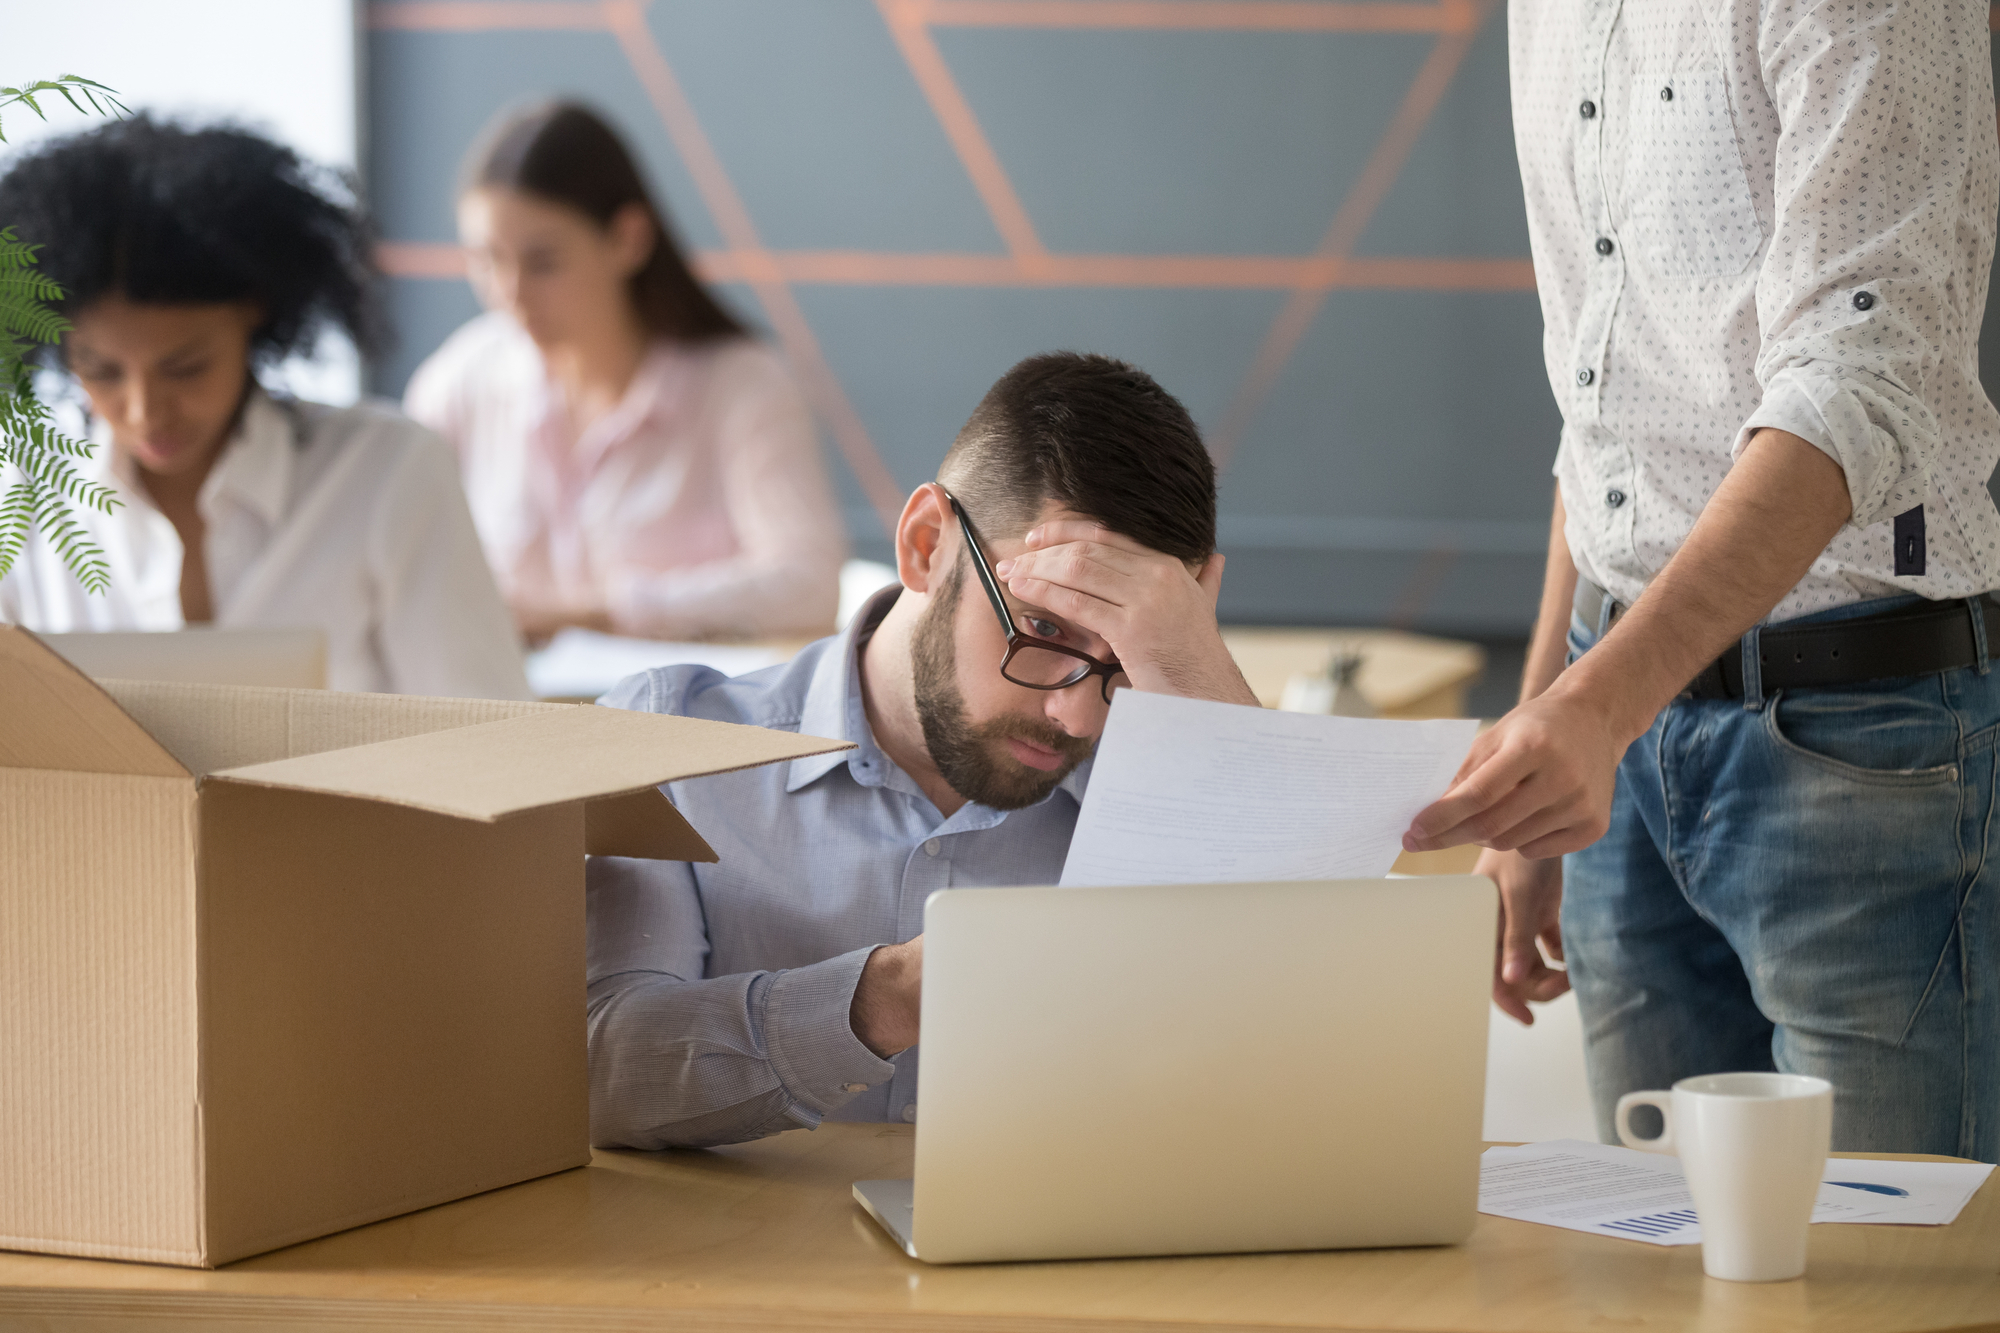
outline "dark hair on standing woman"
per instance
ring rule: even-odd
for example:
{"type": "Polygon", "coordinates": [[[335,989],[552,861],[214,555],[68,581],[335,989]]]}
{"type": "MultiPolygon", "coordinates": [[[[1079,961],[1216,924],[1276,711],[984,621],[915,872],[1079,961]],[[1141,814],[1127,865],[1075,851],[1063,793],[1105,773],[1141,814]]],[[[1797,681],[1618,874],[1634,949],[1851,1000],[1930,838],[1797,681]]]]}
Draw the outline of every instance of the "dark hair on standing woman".
{"type": "Polygon", "coordinates": [[[691,344],[747,336],[746,328],[717,302],[690,269],[662,210],[654,203],[625,144],[603,119],[579,104],[558,101],[509,114],[487,133],[470,157],[462,188],[499,187],[535,196],[579,211],[600,227],[607,227],[619,210],[634,203],[644,208],[657,240],[648,261],[631,280],[631,294],[641,320],[653,334],[691,344]]]}
{"type": "Polygon", "coordinates": [[[139,115],[27,150],[0,178],[0,226],[11,226],[21,240],[40,246],[40,269],[65,292],[55,308],[69,315],[111,295],[139,304],[257,303],[265,316],[250,338],[252,363],[265,365],[313,348],[325,326],[342,328],[365,355],[382,346],[370,225],[335,173],[308,164],[293,151],[247,130],[223,126],[191,128],[139,115]]]}

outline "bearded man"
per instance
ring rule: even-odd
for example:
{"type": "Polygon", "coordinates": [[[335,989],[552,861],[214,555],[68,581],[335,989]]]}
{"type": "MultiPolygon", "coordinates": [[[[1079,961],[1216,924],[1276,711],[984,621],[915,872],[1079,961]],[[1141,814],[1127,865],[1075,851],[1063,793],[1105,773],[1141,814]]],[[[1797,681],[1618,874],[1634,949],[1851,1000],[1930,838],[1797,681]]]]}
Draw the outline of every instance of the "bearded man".
{"type": "Polygon", "coordinates": [[[810,645],[789,663],[733,679],[692,666],[659,668],[622,682],[601,703],[847,739],[856,749],[670,786],[667,792],[719,852],[716,865],[593,858],[588,866],[589,1042],[593,1142],[642,1149],[736,1143],[831,1119],[915,1121],[924,899],[938,888],[1048,884],[1058,881],[1112,693],[1122,687],[1255,705],[1221,638],[1214,613],[1224,559],[1215,552],[1215,468],[1185,408],[1142,371],[1108,358],[1056,352],[1019,363],[986,394],[930,482],[910,496],[894,533],[900,583],[875,596],[843,633],[810,645]]]}

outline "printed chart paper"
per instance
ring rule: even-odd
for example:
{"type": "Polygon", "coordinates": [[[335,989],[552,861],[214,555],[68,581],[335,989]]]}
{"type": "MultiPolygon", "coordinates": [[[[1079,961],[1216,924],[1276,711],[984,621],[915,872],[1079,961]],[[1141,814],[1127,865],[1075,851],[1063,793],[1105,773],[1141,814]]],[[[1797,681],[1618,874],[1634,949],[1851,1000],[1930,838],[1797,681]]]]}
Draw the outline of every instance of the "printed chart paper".
{"type": "MultiPolygon", "coordinates": [[[[1493,1215],[1666,1246],[1700,1243],[1700,1227],[1677,1158],[1584,1141],[1560,1140],[1531,1145],[1487,1149],[1481,1160],[1479,1210],[1493,1215]]],[[[1952,1222],[1994,1168],[1981,1164],[1907,1162],[1838,1158],[1828,1160],[1812,1222],[1941,1225],[1952,1222]]]]}
{"type": "Polygon", "coordinates": [[[1445,791],[1477,735],[1477,720],[1399,721],[1292,713],[1129,690],[1115,694],[1060,883],[1067,887],[1382,877],[1390,872],[1411,818],[1445,791]]]}

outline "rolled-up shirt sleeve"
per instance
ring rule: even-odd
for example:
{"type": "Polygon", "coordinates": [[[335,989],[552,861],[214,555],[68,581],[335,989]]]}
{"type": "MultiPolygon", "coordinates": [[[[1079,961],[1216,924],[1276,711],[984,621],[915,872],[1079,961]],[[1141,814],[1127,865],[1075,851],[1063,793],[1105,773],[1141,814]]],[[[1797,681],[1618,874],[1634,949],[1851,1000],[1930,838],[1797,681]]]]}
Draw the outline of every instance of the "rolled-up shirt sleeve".
{"type": "Polygon", "coordinates": [[[1990,254],[1994,219],[1971,206],[1983,161],[1970,150],[1971,135],[1992,135],[1992,124],[1970,114],[1991,101],[1974,95],[1987,78],[1986,6],[1928,0],[1888,0],[1871,6],[1804,4],[1766,7],[1758,53],[1781,126],[1776,155],[1776,216],[1756,294],[1762,342],[1755,369],[1763,400],[1744,423],[1733,448],[1739,457],[1755,430],[1776,427],[1802,437],[1834,459],[1846,474],[1854,527],[1870,527],[1923,502],[1945,439],[1924,390],[1951,347],[1974,348],[1983,277],[1963,271],[1974,232],[1990,254]]]}
{"type": "Polygon", "coordinates": [[[855,987],[872,946],[803,967],[707,977],[709,949],[695,877],[687,864],[593,856],[587,864],[588,999],[591,1135],[594,1144],[649,1149],[742,1142],[794,1128],[811,1128],[857,1093],[893,1074],[894,1066],[874,1055],[851,1031],[850,1010],[855,987]]]}

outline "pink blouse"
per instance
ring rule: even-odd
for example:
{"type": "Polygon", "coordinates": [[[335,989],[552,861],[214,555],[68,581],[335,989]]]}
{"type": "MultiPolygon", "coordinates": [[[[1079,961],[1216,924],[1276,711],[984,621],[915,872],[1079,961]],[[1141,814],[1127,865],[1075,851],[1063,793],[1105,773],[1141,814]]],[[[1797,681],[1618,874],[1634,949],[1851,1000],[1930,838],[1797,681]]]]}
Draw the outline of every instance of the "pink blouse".
{"type": "Polygon", "coordinates": [[[549,380],[539,350],[511,318],[496,312],[479,316],[456,331],[415,373],[404,397],[407,414],[443,434],[459,454],[467,497],[485,552],[508,602],[522,608],[605,608],[619,633],[661,639],[808,633],[831,630],[846,542],[809,411],[780,361],[761,344],[745,339],[692,347],[661,340],[649,350],[620,404],[574,437],[567,429],[559,389],[549,380]]]}

